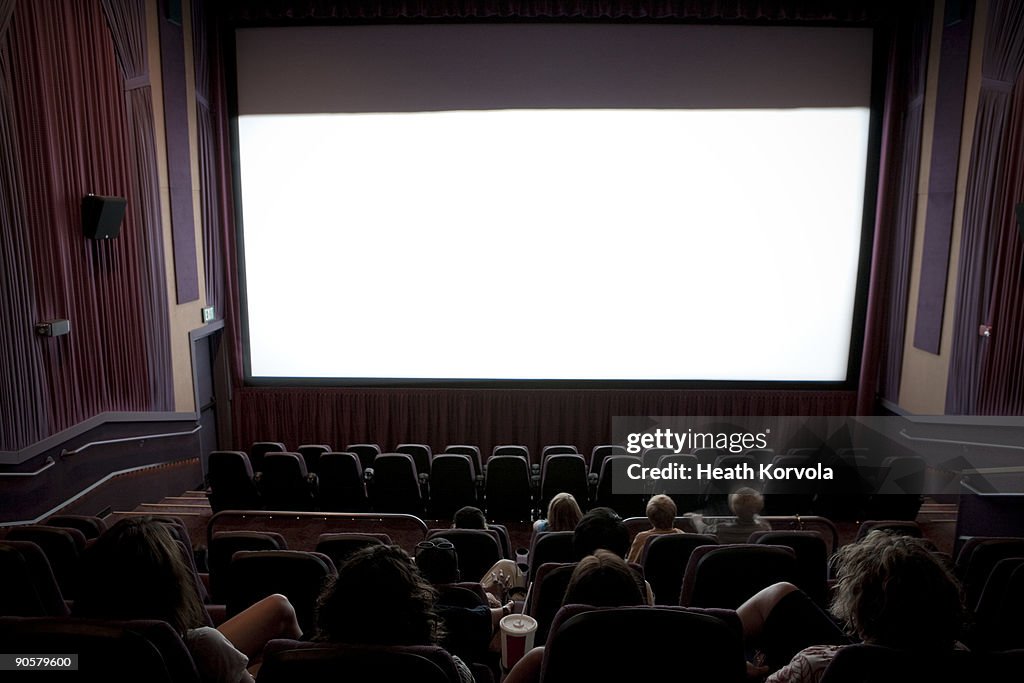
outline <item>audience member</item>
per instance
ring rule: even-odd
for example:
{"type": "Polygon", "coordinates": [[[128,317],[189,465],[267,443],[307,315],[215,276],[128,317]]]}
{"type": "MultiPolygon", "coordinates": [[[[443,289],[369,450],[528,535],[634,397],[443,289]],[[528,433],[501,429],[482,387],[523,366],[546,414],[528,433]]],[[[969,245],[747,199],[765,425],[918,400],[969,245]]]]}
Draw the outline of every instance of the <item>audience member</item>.
{"type": "Polygon", "coordinates": [[[205,625],[205,609],[200,601],[194,573],[186,564],[181,547],[163,523],[147,517],[131,517],[120,520],[98,538],[83,556],[80,589],[74,605],[74,616],[117,620],[156,619],[166,621],[181,635],[195,662],[202,681],[206,683],[234,683],[253,680],[264,645],[273,638],[297,638],[302,635],[292,606],[283,595],[270,595],[214,629],[205,625]]]}
{"type": "Polygon", "coordinates": [[[600,549],[578,562],[569,581],[562,604],[582,604],[605,607],[628,606],[647,604],[646,588],[642,580],[621,557],[608,550],[600,549]]]}
{"type": "Polygon", "coordinates": [[[486,517],[481,509],[473,506],[464,506],[455,512],[453,519],[453,523],[452,528],[461,529],[475,529],[484,530],[488,528],[486,517]]]}
{"type": "Polygon", "coordinates": [[[659,494],[652,497],[646,505],[646,514],[652,525],[652,529],[639,532],[635,537],[628,553],[628,562],[639,563],[648,539],[660,535],[683,533],[680,529],[674,527],[675,519],[677,512],[677,507],[674,501],[667,495],[659,494]]]}
{"type": "Polygon", "coordinates": [[[757,515],[764,509],[764,497],[757,491],[748,487],[741,487],[728,496],[729,507],[735,517],[716,520],[706,521],[699,515],[691,515],[695,529],[699,533],[707,533],[716,535],[720,543],[725,544],[746,543],[753,532],[771,530],[771,525],[757,515]]]}
{"type": "Polygon", "coordinates": [[[535,520],[533,527],[534,532],[561,531],[573,531],[582,517],[582,512],[576,500],[572,494],[566,492],[562,492],[555,495],[551,500],[548,505],[546,518],[535,520]]]}
{"type": "Polygon", "coordinates": [[[578,560],[592,554],[598,549],[607,549],[624,558],[630,546],[630,539],[628,530],[619,515],[609,507],[597,507],[592,509],[583,516],[574,530],[573,543],[573,551],[578,560]]]}
{"type": "MultiPolygon", "coordinates": [[[[578,604],[607,607],[633,606],[647,604],[646,587],[641,579],[622,558],[609,550],[599,549],[592,554],[582,559],[576,566],[570,579],[562,605],[578,604]]],[[[510,671],[503,683],[535,683],[539,681],[545,647],[541,645],[530,650],[510,671]]]]}
{"type": "Polygon", "coordinates": [[[963,611],[958,583],[947,568],[922,539],[893,535],[878,529],[859,542],[843,547],[837,554],[837,586],[829,609],[843,628],[795,586],[787,583],[776,584],[761,591],[738,608],[737,612],[743,624],[745,638],[761,652],[755,666],[748,666],[751,673],[771,673],[766,683],[816,683],[841,646],[858,641],[918,652],[925,656],[934,656],[954,649],[961,626],[963,611]]]}
{"type": "MultiPolygon", "coordinates": [[[[443,644],[447,632],[437,604],[438,592],[421,574],[412,558],[398,546],[375,545],[358,550],[340,567],[337,575],[327,585],[321,595],[318,607],[316,641],[365,645],[389,645],[406,646],[443,644]]],[[[473,678],[468,666],[453,654],[461,683],[473,683],[473,678]]]]}

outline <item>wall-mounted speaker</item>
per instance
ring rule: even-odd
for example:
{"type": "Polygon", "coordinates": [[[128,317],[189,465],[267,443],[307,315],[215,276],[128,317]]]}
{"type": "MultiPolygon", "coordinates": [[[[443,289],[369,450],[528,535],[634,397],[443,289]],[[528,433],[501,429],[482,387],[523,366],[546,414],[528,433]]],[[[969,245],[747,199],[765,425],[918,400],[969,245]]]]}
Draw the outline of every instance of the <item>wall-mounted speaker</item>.
{"type": "Polygon", "coordinates": [[[92,239],[111,239],[118,236],[125,211],[127,200],[122,197],[101,196],[90,194],[82,198],[82,224],[85,237],[92,239]]]}

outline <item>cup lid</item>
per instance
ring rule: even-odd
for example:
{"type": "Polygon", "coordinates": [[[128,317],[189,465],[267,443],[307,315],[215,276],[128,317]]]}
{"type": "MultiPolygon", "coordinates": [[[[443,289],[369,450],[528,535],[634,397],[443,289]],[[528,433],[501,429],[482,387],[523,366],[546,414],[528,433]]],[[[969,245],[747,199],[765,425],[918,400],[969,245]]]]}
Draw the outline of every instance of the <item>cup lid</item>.
{"type": "Polygon", "coordinates": [[[531,616],[523,614],[511,614],[502,618],[499,623],[502,630],[511,635],[525,635],[536,630],[538,625],[537,621],[531,616]]]}

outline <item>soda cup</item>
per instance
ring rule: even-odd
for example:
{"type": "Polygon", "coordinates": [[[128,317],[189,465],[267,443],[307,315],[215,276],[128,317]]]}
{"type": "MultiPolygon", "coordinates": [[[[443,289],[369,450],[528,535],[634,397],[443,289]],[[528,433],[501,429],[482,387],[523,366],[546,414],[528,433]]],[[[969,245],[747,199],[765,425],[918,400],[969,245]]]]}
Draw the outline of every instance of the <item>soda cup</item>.
{"type": "Polygon", "coordinates": [[[528,651],[533,648],[535,635],[538,625],[534,618],[523,614],[512,614],[502,618],[499,623],[501,634],[502,666],[507,670],[514,666],[524,655],[528,651]]]}

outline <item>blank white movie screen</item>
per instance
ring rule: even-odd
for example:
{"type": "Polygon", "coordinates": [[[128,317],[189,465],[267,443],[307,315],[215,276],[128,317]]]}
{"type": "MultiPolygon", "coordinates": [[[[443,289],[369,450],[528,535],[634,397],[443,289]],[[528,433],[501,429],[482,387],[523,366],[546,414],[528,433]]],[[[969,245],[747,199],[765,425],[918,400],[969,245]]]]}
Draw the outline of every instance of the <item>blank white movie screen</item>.
{"type": "MultiPolygon", "coordinates": [[[[519,64],[521,79],[547,83],[541,97],[527,88],[523,106],[512,106],[516,88],[506,83],[492,101],[432,94],[408,107],[376,107],[372,101],[347,106],[334,83],[321,101],[313,84],[295,97],[280,93],[301,64],[301,35],[262,55],[268,29],[240,31],[238,140],[250,370],[255,378],[840,381],[847,379],[861,243],[870,114],[868,105],[869,37],[856,37],[856,93],[821,102],[792,93],[796,106],[778,106],[779,92],[743,107],[743,92],[701,105],[665,106],[641,93],[631,108],[628,74],[617,77],[624,92],[610,104],[580,88],[578,107],[558,100],[565,86],[537,66],[519,64]],[[277,78],[261,74],[274,52],[288,56],[277,78]]],[[[543,31],[526,44],[555,51],[566,36],[543,31]]],[[[383,103],[395,102],[394,88],[409,88],[375,73],[383,103]]],[[[339,55],[352,80],[364,72],[355,56],[339,55]]],[[[496,42],[472,32],[465,50],[496,42]]],[[[370,35],[360,49],[373,50],[390,43],[370,35]]],[[[428,83],[444,66],[425,64],[428,83]]],[[[665,83],[644,86],[671,91],[674,76],[665,83]]]]}

